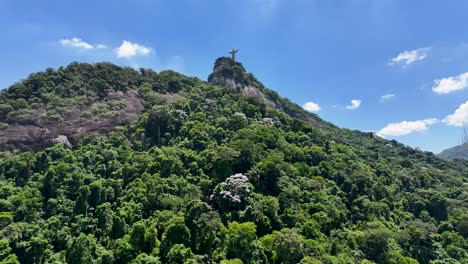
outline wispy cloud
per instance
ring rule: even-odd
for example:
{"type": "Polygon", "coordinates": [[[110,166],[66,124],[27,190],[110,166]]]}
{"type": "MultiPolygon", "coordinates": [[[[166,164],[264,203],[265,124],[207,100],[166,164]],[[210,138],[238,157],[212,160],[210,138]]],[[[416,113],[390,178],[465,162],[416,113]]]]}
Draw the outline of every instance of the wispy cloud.
{"type": "Polygon", "coordinates": [[[434,81],[434,84],[432,88],[433,92],[440,94],[446,94],[450,93],[467,88],[468,86],[468,71],[457,76],[444,78],[440,79],[434,81]]]}
{"type": "Polygon", "coordinates": [[[410,134],[414,132],[420,132],[428,130],[428,126],[436,123],[439,121],[435,118],[431,118],[427,119],[414,121],[404,121],[397,123],[391,123],[377,132],[378,135],[383,137],[388,136],[401,136],[410,134]]]}
{"type": "Polygon", "coordinates": [[[346,109],[352,110],[356,109],[360,107],[362,101],[359,99],[353,99],[352,101],[351,99],[351,104],[347,106],[346,105],[346,109]]]}
{"type": "Polygon", "coordinates": [[[429,52],[431,48],[429,47],[424,47],[426,48],[421,48],[409,51],[404,51],[400,53],[389,62],[389,65],[398,65],[407,66],[417,61],[425,59],[428,55],[428,51],[429,52]]]}
{"type": "Polygon", "coordinates": [[[59,42],[62,46],[67,47],[75,48],[80,49],[89,49],[87,50],[96,49],[102,49],[107,48],[107,46],[103,44],[91,44],[82,40],[81,38],[73,37],[75,38],[67,39],[63,39],[59,40],[59,42]]]}
{"type": "Polygon", "coordinates": [[[307,111],[312,112],[316,112],[320,110],[321,108],[318,103],[313,102],[309,101],[311,102],[307,102],[303,105],[303,109],[305,109],[307,111]]]}
{"type": "Polygon", "coordinates": [[[393,94],[384,94],[386,95],[382,95],[380,98],[380,102],[383,102],[391,99],[395,97],[397,95],[393,94]]]}
{"type": "Polygon", "coordinates": [[[76,38],[67,39],[63,39],[58,42],[63,46],[68,47],[87,49],[92,49],[95,47],[79,38],[74,37],[76,38]]]}
{"type": "Polygon", "coordinates": [[[142,55],[142,56],[150,54],[153,50],[151,48],[140,45],[141,44],[134,43],[124,40],[121,46],[116,49],[116,53],[118,58],[131,58],[135,56],[142,55]]]}
{"type": "Polygon", "coordinates": [[[465,124],[468,124],[468,99],[466,102],[462,104],[457,108],[453,114],[449,115],[444,119],[443,118],[443,122],[449,125],[460,127],[461,127],[465,124]]]}
{"type": "MultiPolygon", "coordinates": [[[[123,40],[122,44],[119,47],[115,48],[115,55],[119,58],[131,58],[137,56],[142,56],[150,54],[153,51],[152,48],[148,47],[135,43],[129,41],[123,40]]],[[[109,47],[104,44],[92,44],[83,40],[80,38],[75,37],[70,39],[61,39],[59,42],[62,46],[67,47],[89,50],[96,49],[106,49],[109,47]]]]}

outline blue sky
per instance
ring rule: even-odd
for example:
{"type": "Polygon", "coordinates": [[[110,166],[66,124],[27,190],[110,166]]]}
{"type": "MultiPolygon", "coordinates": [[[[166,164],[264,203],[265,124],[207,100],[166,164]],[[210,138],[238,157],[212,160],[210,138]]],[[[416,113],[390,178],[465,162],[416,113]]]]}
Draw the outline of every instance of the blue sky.
{"type": "Polygon", "coordinates": [[[156,70],[171,69],[206,80],[217,57],[226,56],[231,47],[240,49],[237,58],[267,86],[317,114],[326,120],[347,128],[378,132],[382,136],[425,150],[436,152],[457,144],[462,134],[461,124],[468,121],[468,32],[466,28],[466,13],[468,1],[347,0],[156,0],[44,1],[0,0],[0,30],[2,37],[0,43],[0,88],[5,88],[33,72],[69,64],[73,61],[87,62],[110,61],[120,65],[152,68],[156,70]]]}

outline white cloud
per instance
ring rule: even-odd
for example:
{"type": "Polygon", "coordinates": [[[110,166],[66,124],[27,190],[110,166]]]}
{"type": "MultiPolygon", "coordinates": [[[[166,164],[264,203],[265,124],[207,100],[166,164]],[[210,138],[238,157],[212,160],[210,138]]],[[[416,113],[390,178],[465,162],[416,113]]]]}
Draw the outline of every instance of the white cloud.
{"type": "Polygon", "coordinates": [[[310,112],[316,112],[320,110],[321,109],[319,105],[317,103],[313,102],[307,102],[303,105],[303,109],[304,109],[310,112]]]}
{"type": "Polygon", "coordinates": [[[403,65],[403,66],[408,65],[419,60],[422,60],[426,58],[430,48],[428,47],[425,48],[420,48],[415,50],[407,51],[402,52],[395,57],[391,59],[390,65],[394,65],[398,64],[403,65]]]}
{"type": "Polygon", "coordinates": [[[59,41],[63,46],[70,47],[80,48],[87,49],[92,49],[95,47],[79,38],[75,38],[77,37],[70,39],[63,39],[59,41]]]}
{"type": "Polygon", "coordinates": [[[388,136],[400,136],[409,134],[415,132],[420,132],[428,130],[428,126],[436,123],[439,121],[435,118],[431,118],[427,119],[414,121],[403,121],[399,123],[391,123],[377,132],[378,135],[383,137],[388,136]]]}
{"type": "Polygon", "coordinates": [[[434,81],[434,85],[432,88],[433,92],[440,94],[446,94],[460,90],[461,90],[468,87],[468,71],[457,76],[440,79],[434,81]]]}
{"type": "Polygon", "coordinates": [[[361,104],[361,100],[359,99],[354,99],[352,100],[351,101],[351,105],[346,106],[346,110],[347,109],[351,110],[359,108],[361,104]]]}
{"type": "Polygon", "coordinates": [[[450,115],[448,115],[444,120],[443,118],[443,122],[449,125],[461,127],[465,124],[468,124],[468,101],[466,101],[466,102],[460,105],[458,109],[456,109],[454,113],[450,115]]]}
{"type": "Polygon", "coordinates": [[[148,55],[152,50],[151,48],[145,47],[136,43],[132,43],[128,41],[124,40],[122,44],[119,48],[116,49],[117,57],[122,58],[130,58],[139,55],[148,55]]]}
{"type": "Polygon", "coordinates": [[[391,99],[395,97],[397,95],[393,94],[384,94],[386,95],[382,95],[380,98],[380,102],[383,102],[391,99]]]}
{"type": "Polygon", "coordinates": [[[94,47],[99,48],[107,48],[107,46],[103,44],[98,44],[94,47]]]}

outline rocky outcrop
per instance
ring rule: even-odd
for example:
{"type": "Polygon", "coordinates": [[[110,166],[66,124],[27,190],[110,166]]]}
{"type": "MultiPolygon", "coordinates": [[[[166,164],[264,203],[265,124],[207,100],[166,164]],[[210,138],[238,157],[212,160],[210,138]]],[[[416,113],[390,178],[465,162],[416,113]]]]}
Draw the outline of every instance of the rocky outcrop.
{"type": "Polygon", "coordinates": [[[213,68],[213,72],[208,76],[208,81],[209,83],[223,87],[231,88],[235,89],[236,88],[240,88],[247,84],[244,79],[245,68],[243,67],[241,63],[235,61],[230,58],[226,57],[221,57],[216,60],[213,68]]]}
{"type": "Polygon", "coordinates": [[[83,108],[73,107],[63,115],[63,120],[50,120],[47,116],[37,113],[22,117],[18,122],[10,123],[6,129],[0,131],[0,144],[9,148],[14,148],[24,150],[38,150],[43,148],[50,144],[59,142],[70,148],[75,137],[80,134],[89,133],[105,134],[115,129],[116,126],[128,124],[136,120],[144,108],[137,96],[137,92],[133,90],[127,90],[125,93],[121,92],[113,92],[108,94],[103,100],[119,100],[126,103],[124,107],[110,115],[106,115],[94,116],[89,114],[91,109],[102,102],[95,102],[83,108]]]}
{"type": "Polygon", "coordinates": [[[275,102],[272,101],[267,98],[259,89],[260,88],[250,85],[248,86],[246,86],[241,89],[240,92],[244,95],[255,97],[261,101],[261,102],[270,107],[276,109],[278,108],[275,102]]]}
{"type": "Polygon", "coordinates": [[[277,109],[278,107],[276,103],[266,97],[264,93],[260,90],[260,86],[257,80],[250,74],[246,73],[246,71],[242,64],[231,59],[227,57],[221,57],[216,60],[214,65],[213,72],[209,75],[208,80],[209,83],[223,87],[233,89],[239,92],[244,95],[255,97],[268,106],[277,109]]]}
{"type": "Polygon", "coordinates": [[[283,111],[290,116],[301,120],[316,127],[321,127],[321,123],[318,118],[303,110],[299,107],[293,110],[284,108],[278,98],[274,99],[268,97],[262,90],[263,85],[251,74],[246,72],[245,68],[243,67],[241,63],[237,62],[230,58],[226,57],[221,57],[216,60],[214,65],[213,72],[209,75],[208,80],[209,83],[237,91],[244,95],[255,97],[267,106],[279,110],[283,111]]]}
{"type": "Polygon", "coordinates": [[[57,143],[62,144],[66,147],[70,149],[72,149],[73,148],[71,143],[69,141],[67,136],[63,135],[59,135],[58,137],[51,140],[52,143],[57,144],[57,143]]]}

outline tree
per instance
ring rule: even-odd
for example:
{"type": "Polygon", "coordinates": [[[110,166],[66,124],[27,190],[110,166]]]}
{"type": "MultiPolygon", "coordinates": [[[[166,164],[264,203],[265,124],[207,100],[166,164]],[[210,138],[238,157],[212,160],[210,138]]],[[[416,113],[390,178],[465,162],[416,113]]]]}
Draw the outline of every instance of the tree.
{"type": "Polygon", "coordinates": [[[217,185],[213,192],[213,195],[210,197],[212,201],[214,201],[217,206],[222,213],[229,211],[239,210],[244,208],[250,196],[251,190],[251,186],[248,179],[245,175],[240,174],[236,174],[229,177],[223,182],[217,185]]]}
{"type": "Polygon", "coordinates": [[[254,223],[250,222],[241,223],[233,222],[228,225],[226,232],[226,249],[227,253],[226,255],[228,259],[232,259],[237,258],[241,259],[245,263],[252,263],[254,256],[254,252],[256,248],[255,244],[257,240],[256,233],[256,227],[254,223]]]}
{"type": "Polygon", "coordinates": [[[9,104],[0,104],[0,120],[6,119],[7,116],[9,112],[13,111],[13,107],[9,104]]]}
{"type": "Polygon", "coordinates": [[[280,263],[298,263],[304,256],[304,249],[303,238],[292,229],[285,228],[280,231],[274,233],[274,249],[276,253],[276,260],[280,263]]]}
{"type": "Polygon", "coordinates": [[[134,259],[129,263],[134,264],[159,264],[161,263],[158,257],[150,255],[148,255],[145,253],[141,253],[134,259]]]}
{"type": "Polygon", "coordinates": [[[111,230],[113,223],[114,217],[112,209],[110,203],[107,202],[97,206],[96,211],[97,212],[98,228],[100,228],[103,235],[107,236],[111,231],[111,230]]]}
{"type": "Polygon", "coordinates": [[[50,168],[48,172],[46,174],[43,181],[42,194],[45,198],[46,200],[50,198],[55,198],[58,185],[57,180],[56,173],[54,169],[50,168]]]}
{"type": "Polygon", "coordinates": [[[15,254],[12,254],[12,250],[9,245],[9,241],[5,239],[1,239],[0,242],[0,262],[3,263],[7,263],[11,264],[15,263],[19,263],[19,262],[15,254]]]}
{"type": "Polygon", "coordinates": [[[137,253],[129,242],[129,237],[130,236],[126,235],[125,236],[116,240],[115,243],[113,251],[114,253],[115,263],[124,264],[124,263],[128,263],[133,259],[134,259],[137,253]]]}
{"type": "Polygon", "coordinates": [[[74,239],[71,245],[66,252],[66,257],[67,263],[74,264],[78,264],[93,263],[96,258],[95,249],[96,251],[96,242],[94,238],[91,234],[87,235],[81,233],[78,237],[74,239]]]}
{"type": "Polygon", "coordinates": [[[237,258],[236,259],[224,260],[223,260],[219,263],[224,264],[243,264],[242,260],[241,260],[237,258]]]}
{"type": "Polygon", "coordinates": [[[261,193],[274,196],[278,195],[280,191],[278,184],[279,179],[287,170],[287,166],[283,161],[281,157],[276,154],[270,154],[256,165],[252,170],[248,173],[250,178],[251,178],[256,190],[261,193]]]}
{"type": "Polygon", "coordinates": [[[176,264],[181,264],[188,263],[188,259],[189,261],[193,256],[193,255],[190,248],[186,248],[183,244],[174,244],[170,250],[169,251],[166,258],[167,259],[167,263],[176,264]]]}
{"type": "Polygon", "coordinates": [[[113,239],[117,239],[122,237],[125,233],[125,223],[123,219],[121,217],[117,216],[113,218],[111,231],[110,236],[113,239]]]}
{"type": "Polygon", "coordinates": [[[40,212],[39,208],[41,207],[42,203],[42,197],[38,189],[28,188],[30,187],[26,187],[14,195],[10,196],[9,200],[15,209],[15,213],[14,220],[19,222],[21,221],[28,222],[32,222],[38,219],[40,212]]]}
{"type": "Polygon", "coordinates": [[[246,207],[245,214],[248,219],[256,224],[257,228],[257,235],[260,237],[269,233],[271,233],[271,230],[277,230],[280,228],[281,224],[280,220],[278,216],[279,207],[279,203],[277,198],[270,196],[259,196],[259,198],[252,201],[250,206],[246,207]]]}
{"type": "Polygon", "coordinates": [[[152,255],[156,255],[159,253],[159,249],[160,243],[158,239],[158,233],[156,228],[154,224],[150,224],[146,229],[145,234],[145,242],[143,250],[148,253],[151,253],[152,255]]]}
{"type": "Polygon", "coordinates": [[[133,248],[136,252],[140,252],[143,248],[145,244],[145,227],[144,222],[140,221],[136,223],[133,226],[130,236],[129,242],[132,246],[133,248]]]}
{"type": "Polygon", "coordinates": [[[211,161],[213,168],[213,173],[217,181],[223,181],[228,177],[233,174],[233,166],[236,162],[239,157],[240,153],[234,149],[230,148],[222,147],[216,150],[215,158],[211,161]]]}
{"type": "Polygon", "coordinates": [[[187,211],[185,215],[185,222],[187,226],[190,230],[191,236],[191,247],[195,254],[206,254],[210,255],[214,248],[214,244],[218,230],[221,228],[222,224],[219,216],[217,212],[213,211],[211,207],[207,204],[203,202],[199,201],[192,201],[189,205],[187,211]]]}
{"type": "Polygon", "coordinates": [[[466,238],[468,238],[468,215],[464,215],[463,217],[456,226],[456,229],[459,234],[466,238]]]}
{"type": "Polygon", "coordinates": [[[161,137],[167,132],[169,124],[169,113],[170,109],[166,106],[154,106],[151,110],[149,114],[145,129],[146,130],[145,135],[151,138],[155,138],[158,145],[161,144],[161,137]]]}
{"type": "Polygon", "coordinates": [[[391,231],[385,228],[381,227],[382,228],[371,229],[366,231],[364,245],[363,250],[369,258],[379,263],[385,261],[388,257],[389,249],[390,251],[389,245],[389,241],[392,235],[391,231]]]}
{"type": "Polygon", "coordinates": [[[13,221],[13,217],[11,213],[9,212],[0,212],[0,228],[3,228],[7,226],[13,221]]]}
{"type": "Polygon", "coordinates": [[[406,227],[400,235],[399,239],[402,246],[408,253],[407,254],[421,263],[428,263],[433,257],[435,253],[433,249],[433,243],[436,242],[431,239],[431,236],[437,232],[436,227],[431,223],[424,222],[417,220],[406,223],[406,227]]]}
{"type": "Polygon", "coordinates": [[[105,201],[105,192],[102,186],[102,185],[101,181],[95,181],[89,185],[89,193],[88,202],[91,207],[95,208],[99,205],[105,201]]]}
{"type": "Polygon", "coordinates": [[[161,252],[162,256],[166,256],[174,244],[181,244],[185,246],[190,246],[190,230],[186,226],[182,217],[176,217],[171,219],[169,223],[162,236],[161,245],[161,252]]]}

